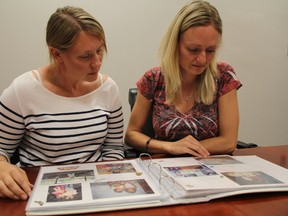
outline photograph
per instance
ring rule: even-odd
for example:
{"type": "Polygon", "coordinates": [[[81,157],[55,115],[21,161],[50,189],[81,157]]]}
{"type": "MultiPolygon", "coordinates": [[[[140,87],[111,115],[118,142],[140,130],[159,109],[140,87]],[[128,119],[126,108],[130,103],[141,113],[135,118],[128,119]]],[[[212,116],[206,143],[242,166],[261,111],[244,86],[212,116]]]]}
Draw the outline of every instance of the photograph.
{"type": "Polygon", "coordinates": [[[180,166],[168,167],[164,167],[165,170],[174,177],[176,178],[179,177],[196,177],[203,176],[218,175],[216,172],[210,169],[206,166],[202,165],[193,165],[191,166],[180,166]]]}
{"type": "Polygon", "coordinates": [[[201,158],[197,158],[198,161],[206,165],[217,165],[234,164],[241,164],[243,163],[229,156],[217,156],[215,157],[209,157],[201,158]]]}
{"type": "Polygon", "coordinates": [[[65,184],[59,185],[49,186],[47,199],[47,203],[50,202],[58,202],[69,201],[82,200],[82,193],[81,184],[79,183],[75,184],[65,184]]]}
{"type": "Polygon", "coordinates": [[[110,174],[127,173],[132,173],[137,172],[131,163],[109,163],[107,164],[98,164],[96,165],[97,171],[99,175],[106,174],[110,174]]]}
{"type": "Polygon", "coordinates": [[[104,182],[96,182],[90,183],[93,199],[109,198],[120,197],[132,196],[138,195],[153,194],[154,192],[148,184],[144,179],[137,179],[133,180],[114,181],[104,182]]]}
{"type": "Polygon", "coordinates": [[[73,170],[72,171],[62,172],[44,173],[40,183],[42,185],[49,185],[67,183],[73,183],[80,182],[91,181],[95,179],[94,172],[93,170],[81,170],[77,171],[73,170]]]}
{"type": "Polygon", "coordinates": [[[264,173],[259,171],[254,171],[250,172],[227,172],[221,173],[225,176],[236,183],[240,185],[251,185],[270,184],[279,184],[284,183],[264,173]]]}

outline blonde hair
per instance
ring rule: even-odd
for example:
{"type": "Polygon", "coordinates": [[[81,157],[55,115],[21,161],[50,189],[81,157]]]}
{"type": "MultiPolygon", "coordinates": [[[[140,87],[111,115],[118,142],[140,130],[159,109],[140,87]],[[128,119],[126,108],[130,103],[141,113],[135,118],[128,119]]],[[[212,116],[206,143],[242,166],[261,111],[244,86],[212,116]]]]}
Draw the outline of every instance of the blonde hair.
{"type": "MultiPolygon", "coordinates": [[[[181,76],[179,62],[178,44],[180,36],[189,28],[199,26],[204,26],[212,24],[220,35],[222,35],[222,21],[216,8],[209,3],[204,1],[199,0],[187,3],[178,13],[173,20],[163,38],[159,51],[161,69],[164,75],[165,83],[166,103],[171,104],[178,104],[181,100],[181,76]]],[[[196,99],[197,102],[202,102],[205,104],[211,104],[213,101],[213,97],[215,90],[215,80],[218,76],[216,57],[216,54],[207,68],[199,77],[197,81],[197,92],[198,96],[196,99]]]]}
{"type": "MultiPolygon", "coordinates": [[[[100,23],[92,16],[83,9],[78,7],[68,6],[62,8],[58,8],[51,16],[47,24],[46,31],[46,41],[47,45],[58,49],[59,50],[64,51],[70,48],[81,31],[84,31],[96,36],[103,41],[103,47],[106,53],[107,51],[106,40],[104,31],[100,23]]],[[[52,60],[51,52],[50,54],[50,60],[52,60]]]]}

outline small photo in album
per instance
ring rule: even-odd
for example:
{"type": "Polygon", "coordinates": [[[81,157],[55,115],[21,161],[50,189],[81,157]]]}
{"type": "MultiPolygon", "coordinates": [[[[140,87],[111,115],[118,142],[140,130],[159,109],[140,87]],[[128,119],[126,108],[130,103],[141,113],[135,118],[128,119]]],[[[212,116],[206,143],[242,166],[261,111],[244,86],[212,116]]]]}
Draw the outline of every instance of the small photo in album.
{"type": "Polygon", "coordinates": [[[55,184],[72,183],[81,182],[92,181],[95,179],[94,172],[93,170],[81,170],[77,171],[75,170],[71,170],[73,171],[57,172],[47,173],[43,174],[43,176],[40,183],[42,185],[51,185],[55,184]]]}
{"type": "Polygon", "coordinates": [[[209,157],[197,158],[198,161],[206,165],[217,165],[234,164],[241,164],[243,163],[229,156],[212,156],[214,157],[209,157]]]}
{"type": "Polygon", "coordinates": [[[180,177],[195,177],[206,176],[217,175],[217,173],[211,169],[206,166],[202,165],[193,165],[189,166],[178,166],[168,167],[164,167],[165,170],[175,178],[180,177]]]}
{"type": "Polygon", "coordinates": [[[284,183],[272,177],[260,171],[251,171],[249,172],[223,172],[222,174],[231,180],[240,185],[250,185],[269,184],[275,184],[284,183]]]}
{"type": "Polygon", "coordinates": [[[129,173],[135,173],[136,171],[134,167],[131,163],[107,163],[105,164],[97,164],[96,167],[99,175],[107,174],[112,174],[129,173]]]}
{"type": "Polygon", "coordinates": [[[79,183],[75,184],[63,184],[59,185],[49,186],[48,191],[47,199],[46,201],[47,203],[52,202],[65,202],[69,201],[82,200],[82,191],[81,184],[79,183]]]}
{"type": "Polygon", "coordinates": [[[149,194],[153,194],[154,192],[144,179],[136,179],[134,180],[115,181],[101,182],[96,182],[90,183],[93,199],[109,198],[120,197],[131,196],[149,194]]]}

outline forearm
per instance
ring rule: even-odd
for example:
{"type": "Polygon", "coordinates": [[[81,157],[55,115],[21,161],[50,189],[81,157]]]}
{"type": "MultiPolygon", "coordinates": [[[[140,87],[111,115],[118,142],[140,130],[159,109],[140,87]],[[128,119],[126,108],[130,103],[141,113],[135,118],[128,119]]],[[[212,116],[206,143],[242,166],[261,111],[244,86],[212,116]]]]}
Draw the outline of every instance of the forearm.
{"type": "Polygon", "coordinates": [[[111,144],[103,146],[102,151],[102,159],[103,161],[112,160],[120,160],[124,159],[124,148],[123,143],[119,144],[114,143],[112,144],[111,144]]]}
{"type": "Polygon", "coordinates": [[[103,160],[120,160],[124,158],[124,152],[123,137],[124,123],[123,114],[120,102],[120,100],[118,97],[118,103],[116,107],[120,107],[112,111],[107,123],[107,134],[101,149],[103,157],[103,160]]]}
{"type": "Polygon", "coordinates": [[[237,143],[239,126],[239,111],[238,107],[237,94],[236,90],[232,90],[224,95],[219,99],[219,136],[201,141],[200,142],[209,152],[211,154],[228,154],[234,151],[236,147],[237,143]]]}
{"type": "Polygon", "coordinates": [[[157,140],[152,137],[150,137],[141,133],[142,132],[134,131],[130,131],[126,133],[125,139],[125,143],[129,146],[138,150],[142,152],[157,153],[169,153],[166,148],[169,144],[169,142],[157,140]]]}
{"type": "Polygon", "coordinates": [[[103,160],[120,160],[124,158],[124,154],[123,135],[123,131],[120,127],[119,130],[114,130],[114,133],[111,133],[111,130],[108,134],[102,145],[101,149],[103,160]]]}
{"type": "Polygon", "coordinates": [[[232,138],[221,136],[217,136],[219,137],[215,137],[207,139],[200,141],[201,144],[208,150],[211,155],[218,154],[227,154],[231,153],[235,150],[237,143],[237,138],[232,138]]]}

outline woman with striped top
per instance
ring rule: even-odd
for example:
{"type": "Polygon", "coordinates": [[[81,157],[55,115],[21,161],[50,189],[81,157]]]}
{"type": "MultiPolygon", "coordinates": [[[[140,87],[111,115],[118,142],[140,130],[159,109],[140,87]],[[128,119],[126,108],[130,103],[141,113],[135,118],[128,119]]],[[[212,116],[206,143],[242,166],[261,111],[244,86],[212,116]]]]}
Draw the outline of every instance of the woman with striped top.
{"type": "Polygon", "coordinates": [[[56,10],[49,19],[46,31],[46,41],[49,49],[51,64],[27,72],[15,79],[12,83],[2,94],[0,100],[0,197],[7,197],[15,200],[28,198],[32,187],[23,169],[9,163],[9,159],[16,149],[19,148],[20,165],[28,167],[55,164],[80,163],[107,160],[116,160],[124,158],[123,143],[123,119],[122,106],[118,86],[111,78],[106,75],[99,73],[101,67],[103,56],[107,51],[104,30],[98,21],[81,8],[67,6],[56,10]]]}

